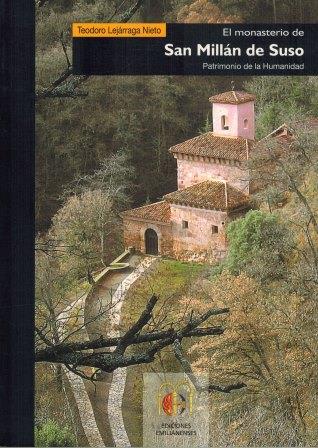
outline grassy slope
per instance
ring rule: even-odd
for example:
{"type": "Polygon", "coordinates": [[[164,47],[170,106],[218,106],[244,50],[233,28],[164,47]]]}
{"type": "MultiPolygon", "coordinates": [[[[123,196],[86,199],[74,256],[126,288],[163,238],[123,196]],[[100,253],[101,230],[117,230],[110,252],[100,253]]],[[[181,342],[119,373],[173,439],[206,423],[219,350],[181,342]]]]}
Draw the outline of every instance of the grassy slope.
{"type": "MultiPolygon", "coordinates": [[[[178,301],[204,268],[198,264],[184,263],[173,260],[161,260],[151,272],[149,272],[135,283],[130,289],[122,309],[122,324],[126,328],[130,322],[134,322],[143,310],[151,294],[155,293],[160,297],[156,307],[155,318],[161,316],[160,309],[163,303],[168,315],[165,324],[173,322],[175,313],[178,307],[178,301]]],[[[126,429],[129,435],[132,446],[142,446],[142,374],[145,372],[168,371],[176,372],[180,371],[179,365],[176,361],[170,349],[166,349],[151,365],[134,366],[128,369],[127,374],[127,379],[123,403],[123,413],[126,429]]]]}

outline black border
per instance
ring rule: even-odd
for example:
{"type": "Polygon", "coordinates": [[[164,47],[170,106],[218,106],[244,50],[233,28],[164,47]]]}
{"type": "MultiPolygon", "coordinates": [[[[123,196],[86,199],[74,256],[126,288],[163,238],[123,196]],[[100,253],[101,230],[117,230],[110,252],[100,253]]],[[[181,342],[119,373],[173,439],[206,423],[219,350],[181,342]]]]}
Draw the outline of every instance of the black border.
{"type": "Polygon", "coordinates": [[[0,353],[0,446],[34,446],[33,434],[34,418],[34,347],[33,343],[34,321],[34,135],[34,54],[35,50],[34,27],[34,0],[0,0],[1,9],[0,26],[0,82],[1,96],[0,135],[1,139],[0,160],[0,277],[1,292],[0,353]]]}
{"type": "MultiPolygon", "coordinates": [[[[244,23],[236,24],[182,23],[167,23],[167,37],[144,37],[140,38],[120,37],[84,37],[73,37],[73,74],[89,76],[111,75],[158,76],[162,75],[185,76],[298,76],[318,75],[318,61],[316,56],[318,51],[318,24],[285,23],[244,23]],[[240,56],[226,56],[221,53],[215,56],[197,55],[196,50],[198,44],[210,44],[220,44],[231,48],[238,47],[242,50],[240,56]],[[283,48],[287,47],[302,48],[304,52],[302,56],[269,56],[269,47],[273,43],[283,48]],[[267,30],[276,31],[282,30],[289,32],[288,36],[264,36],[255,38],[251,36],[236,36],[235,31],[267,30]],[[178,47],[189,47],[193,50],[185,56],[165,55],[165,47],[168,43],[178,47]],[[251,56],[245,52],[252,45],[262,48],[265,53],[261,56],[251,56]],[[286,69],[278,68],[268,69],[264,67],[264,63],[282,65],[289,64],[286,69]],[[224,35],[224,31],[229,29],[233,32],[231,36],[224,35]],[[218,64],[230,65],[228,68],[218,68],[218,64]],[[211,68],[203,67],[203,63],[209,64],[211,68]],[[303,69],[295,68],[303,64],[303,69]],[[299,31],[305,33],[299,37],[299,31]]],[[[134,24],[130,23],[132,29],[134,24]]]]}

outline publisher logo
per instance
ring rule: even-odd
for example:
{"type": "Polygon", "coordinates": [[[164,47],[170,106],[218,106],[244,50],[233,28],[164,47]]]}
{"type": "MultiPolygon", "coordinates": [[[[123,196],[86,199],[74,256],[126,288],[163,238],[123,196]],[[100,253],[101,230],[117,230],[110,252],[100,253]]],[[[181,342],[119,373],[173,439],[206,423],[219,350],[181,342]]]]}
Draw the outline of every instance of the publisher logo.
{"type": "Polygon", "coordinates": [[[208,392],[207,390],[208,380],[205,376],[195,377],[194,383],[183,373],[145,373],[143,376],[144,384],[143,407],[143,446],[152,448],[179,447],[191,447],[195,446],[199,447],[208,446],[209,438],[208,392]],[[194,384],[201,386],[197,390],[194,384]]]}
{"type": "Polygon", "coordinates": [[[183,381],[174,386],[173,384],[169,383],[162,383],[159,388],[158,395],[158,411],[160,416],[163,411],[166,415],[171,417],[188,413],[192,416],[195,396],[195,390],[193,386],[187,381],[183,381]]]}

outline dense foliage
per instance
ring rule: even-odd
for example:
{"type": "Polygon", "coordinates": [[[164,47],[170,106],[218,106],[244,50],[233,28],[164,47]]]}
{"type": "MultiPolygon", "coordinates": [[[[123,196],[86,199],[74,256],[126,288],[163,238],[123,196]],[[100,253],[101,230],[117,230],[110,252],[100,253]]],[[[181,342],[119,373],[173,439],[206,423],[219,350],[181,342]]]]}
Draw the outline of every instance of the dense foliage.
{"type": "Polygon", "coordinates": [[[39,427],[35,427],[35,446],[42,447],[67,447],[75,445],[75,440],[72,433],[68,427],[61,427],[58,423],[51,420],[49,420],[39,427]]]}
{"type": "Polygon", "coordinates": [[[263,282],[269,279],[279,279],[284,277],[286,259],[290,256],[292,243],[289,236],[286,226],[279,222],[277,215],[259,211],[250,211],[245,217],[230,223],[227,229],[227,234],[230,242],[231,242],[226,264],[231,273],[237,274],[243,271],[263,282]]]}

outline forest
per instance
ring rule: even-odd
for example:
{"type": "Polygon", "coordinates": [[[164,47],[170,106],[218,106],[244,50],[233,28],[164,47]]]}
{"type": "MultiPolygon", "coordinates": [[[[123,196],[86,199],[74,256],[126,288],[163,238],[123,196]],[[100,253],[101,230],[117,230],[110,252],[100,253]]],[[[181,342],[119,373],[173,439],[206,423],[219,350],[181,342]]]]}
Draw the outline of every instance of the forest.
{"type": "MultiPolygon", "coordinates": [[[[141,443],[141,409],[135,407],[129,415],[130,395],[140,393],[140,378],[143,371],[165,367],[175,371],[186,366],[196,371],[208,370],[213,382],[210,407],[211,422],[210,434],[215,446],[318,446],[317,403],[318,200],[318,149],[317,128],[318,106],[318,77],[234,77],[235,87],[256,95],[256,138],[261,139],[284,123],[291,127],[296,137],[286,151],[274,145],[269,148],[261,145],[249,162],[252,178],[263,187],[254,196],[254,209],[228,226],[229,253],[225,260],[212,266],[182,263],[165,259],[152,270],[147,282],[137,281],[122,310],[121,337],[113,342],[122,357],[118,365],[87,363],[86,367],[112,373],[120,365],[130,366],[123,354],[150,359],[127,368],[129,381],[124,398],[126,421],[133,421],[136,428],[130,428],[135,447],[141,443]],[[190,331],[186,329],[184,309],[194,309],[199,314],[190,331]],[[171,315],[177,316],[178,327],[165,345],[160,345],[162,333],[175,324],[171,315]],[[148,319],[141,324],[140,318],[155,315],[155,331],[148,319]],[[183,348],[172,346],[177,333],[183,348]],[[134,334],[132,346],[124,337],[134,334]],[[213,318],[213,328],[205,322],[213,318]],[[214,315],[211,306],[220,311],[214,315]]],[[[72,373],[82,375],[88,383],[93,379],[85,370],[78,372],[77,366],[81,358],[72,358],[66,345],[75,343],[79,354],[88,349],[107,347],[110,342],[102,339],[89,347],[83,338],[82,309],[76,309],[62,337],[59,327],[63,310],[95,284],[98,276],[123,250],[120,211],[159,200],[165,194],[176,189],[176,163],[167,150],[173,145],[210,130],[212,122],[210,96],[230,89],[234,78],[224,77],[138,76],[80,77],[71,75],[71,47],[70,26],[73,21],[224,23],[315,23],[318,19],[318,2],[311,0],[123,0],[36,0],[36,325],[38,361],[36,368],[36,446],[87,446],[87,438],[77,429],[79,418],[68,386],[62,379],[61,365],[66,365],[72,373]]],[[[103,318],[108,311],[100,306],[97,314],[103,318]]]]}

